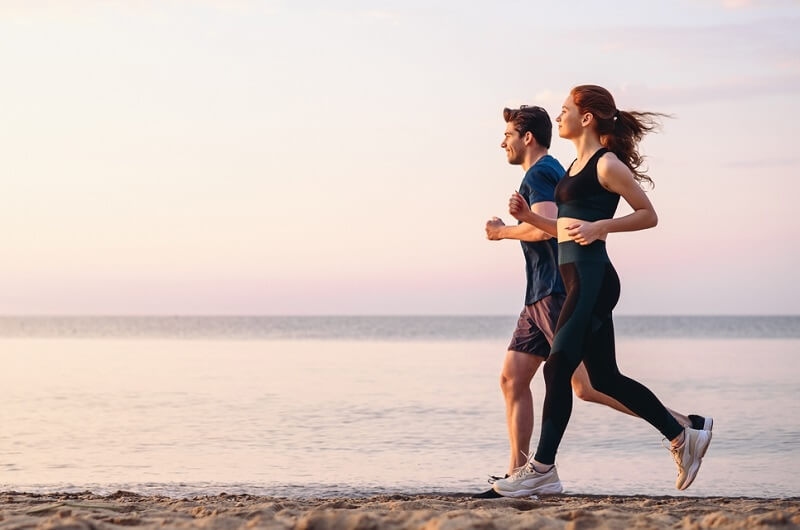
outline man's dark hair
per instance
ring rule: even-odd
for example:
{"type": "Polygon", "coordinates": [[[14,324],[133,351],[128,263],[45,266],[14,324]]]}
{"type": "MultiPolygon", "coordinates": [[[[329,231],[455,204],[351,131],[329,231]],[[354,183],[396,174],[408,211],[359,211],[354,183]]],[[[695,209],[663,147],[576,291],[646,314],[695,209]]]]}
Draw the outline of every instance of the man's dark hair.
{"type": "Polygon", "coordinates": [[[524,105],[517,109],[504,108],[503,115],[506,123],[512,123],[516,131],[522,136],[527,132],[531,132],[538,144],[545,148],[549,149],[552,137],[552,122],[548,114],[543,108],[536,106],[528,106],[524,105]]]}

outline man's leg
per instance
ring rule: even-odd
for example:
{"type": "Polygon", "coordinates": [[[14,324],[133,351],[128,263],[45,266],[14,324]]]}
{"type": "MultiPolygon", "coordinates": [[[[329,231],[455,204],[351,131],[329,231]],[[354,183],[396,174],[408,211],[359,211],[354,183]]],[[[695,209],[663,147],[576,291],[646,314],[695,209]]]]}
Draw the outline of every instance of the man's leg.
{"type": "Polygon", "coordinates": [[[515,351],[508,351],[504,360],[500,381],[505,401],[507,422],[510,445],[510,460],[508,473],[525,464],[527,460],[525,455],[529,454],[534,418],[532,392],[530,386],[533,377],[539,367],[544,360],[542,356],[515,351]]]}

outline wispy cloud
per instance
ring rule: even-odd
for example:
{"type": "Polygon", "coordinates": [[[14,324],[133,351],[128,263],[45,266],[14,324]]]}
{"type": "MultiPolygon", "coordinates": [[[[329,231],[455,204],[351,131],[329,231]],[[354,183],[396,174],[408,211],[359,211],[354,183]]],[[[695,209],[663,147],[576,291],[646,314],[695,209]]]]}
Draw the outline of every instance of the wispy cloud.
{"type": "Polygon", "coordinates": [[[666,27],[621,27],[603,34],[598,32],[590,37],[605,49],[628,56],[630,61],[641,62],[643,71],[652,65],[660,65],[641,77],[649,79],[646,84],[622,86],[619,93],[634,104],[649,104],[655,100],[660,104],[673,104],[739,99],[765,95],[797,93],[800,89],[800,34],[796,31],[800,24],[800,16],[773,18],[708,26],[666,27]]]}
{"type": "Polygon", "coordinates": [[[766,169],[792,167],[796,167],[800,162],[800,157],[786,157],[782,158],[766,158],[747,160],[733,160],[723,164],[722,167],[733,169],[766,169]]]}
{"type": "MultiPolygon", "coordinates": [[[[735,101],[773,95],[791,95],[800,93],[800,71],[790,74],[756,78],[744,76],[722,79],[713,82],[688,85],[684,83],[678,84],[625,84],[605,86],[614,96],[621,109],[660,110],[668,112],[671,107],[688,104],[703,104],[724,101],[735,101]]],[[[538,104],[550,109],[559,108],[568,90],[542,89],[532,99],[538,104]]]]}
{"type": "Polygon", "coordinates": [[[745,76],[723,79],[714,82],[694,85],[661,85],[657,86],[637,85],[631,85],[621,86],[615,93],[618,99],[628,102],[633,106],[639,106],[656,104],[666,106],[691,103],[705,103],[726,100],[730,101],[771,95],[794,94],[800,92],[800,73],[765,77],[751,77],[745,76]]]}
{"type": "Polygon", "coordinates": [[[310,13],[322,16],[329,20],[343,22],[360,24],[381,23],[397,24],[402,22],[406,16],[400,11],[387,9],[369,8],[342,8],[325,6],[310,10],[310,13]]]}
{"type": "MultiPolygon", "coordinates": [[[[773,95],[792,95],[800,92],[800,35],[797,31],[800,21],[799,16],[780,19],[755,20],[747,23],[720,24],[708,27],[623,27],[586,34],[586,43],[591,42],[631,61],[643,60],[643,68],[653,65],[660,65],[651,75],[635,76],[646,81],[607,85],[623,108],[668,108],[677,105],[741,100],[773,95]]],[[[560,90],[554,86],[543,87],[536,95],[535,101],[550,108],[558,108],[569,87],[560,90]]]]}
{"type": "Polygon", "coordinates": [[[800,6],[800,0],[706,0],[711,3],[720,5],[726,9],[763,9],[776,7],[795,6],[800,6]]]}
{"type": "Polygon", "coordinates": [[[0,17],[35,17],[58,18],[80,15],[110,8],[123,10],[128,13],[146,13],[156,10],[162,10],[174,8],[203,6],[231,12],[266,12],[273,11],[285,4],[279,0],[137,0],[137,2],[122,0],[4,0],[0,5],[0,17]]]}
{"type": "Polygon", "coordinates": [[[797,30],[800,25],[800,10],[796,16],[788,17],[762,19],[744,22],[697,26],[652,26],[648,27],[622,26],[611,30],[598,31],[592,38],[603,48],[610,51],[633,50],[662,51],[689,60],[698,55],[704,57],[713,54],[723,57],[745,59],[752,55],[792,59],[796,59],[800,50],[800,37],[797,30]],[[731,54],[740,54],[739,58],[731,54]]]}

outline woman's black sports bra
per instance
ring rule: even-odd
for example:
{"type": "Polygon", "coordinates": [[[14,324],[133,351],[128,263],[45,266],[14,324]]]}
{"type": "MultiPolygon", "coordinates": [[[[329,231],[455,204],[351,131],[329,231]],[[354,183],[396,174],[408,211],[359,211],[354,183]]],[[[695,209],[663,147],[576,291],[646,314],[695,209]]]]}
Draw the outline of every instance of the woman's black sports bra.
{"type": "Polygon", "coordinates": [[[620,199],[619,195],[607,190],[598,182],[597,165],[599,158],[609,150],[605,148],[601,148],[592,156],[581,171],[572,176],[569,175],[572,165],[567,169],[567,173],[558,183],[555,189],[555,199],[558,210],[558,217],[569,217],[589,221],[594,221],[613,218],[620,199]]]}

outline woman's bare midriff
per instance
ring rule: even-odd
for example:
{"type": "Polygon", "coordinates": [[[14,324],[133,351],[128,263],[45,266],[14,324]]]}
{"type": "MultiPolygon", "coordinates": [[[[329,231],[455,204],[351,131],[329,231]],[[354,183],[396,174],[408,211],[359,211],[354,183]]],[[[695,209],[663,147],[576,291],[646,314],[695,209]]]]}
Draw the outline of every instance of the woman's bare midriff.
{"type": "MultiPolygon", "coordinates": [[[[569,241],[573,241],[573,238],[568,235],[568,231],[566,227],[570,226],[576,223],[584,223],[587,222],[579,219],[568,217],[559,217],[557,220],[557,239],[559,243],[569,241]]],[[[602,240],[607,239],[604,237],[598,239],[602,240]]]]}

